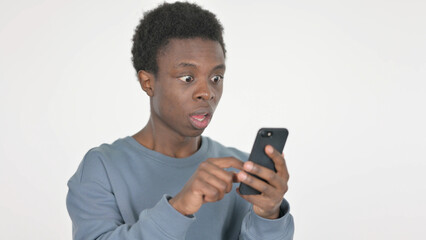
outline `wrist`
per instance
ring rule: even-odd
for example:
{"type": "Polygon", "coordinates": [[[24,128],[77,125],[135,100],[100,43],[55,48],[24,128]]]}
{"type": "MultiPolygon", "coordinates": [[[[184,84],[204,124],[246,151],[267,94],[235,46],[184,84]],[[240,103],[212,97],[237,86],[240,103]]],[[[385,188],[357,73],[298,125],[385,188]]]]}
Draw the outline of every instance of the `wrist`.
{"type": "Polygon", "coordinates": [[[279,210],[277,211],[276,212],[272,214],[267,216],[263,216],[264,218],[273,220],[274,219],[278,219],[279,217],[279,210]]]}
{"type": "Polygon", "coordinates": [[[272,215],[269,217],[267,218],[270,219],[278,219],[280,215],[280,211],[278,208],[278,211],[277,211],[272,215]]]}
{"type": "Polygon", "coordinates": [[[193,214],[191,213],[187,213],[184,209],[179,206],[181,206],[178,201],[174,198],[173,197],[168,200],[170,205],[177,211],[183,215],[188,216],[193,214]]]}
{"type": "Polygon", "coordinates": [[[257,206],[253,206],[253,210],[255,214],[263,218],[272,220],[274,219],[278,219],[280,216],[280,210],[279,206],[276,210],[270,212],[266,212],[261,209],[256,207],[257,206]]]}

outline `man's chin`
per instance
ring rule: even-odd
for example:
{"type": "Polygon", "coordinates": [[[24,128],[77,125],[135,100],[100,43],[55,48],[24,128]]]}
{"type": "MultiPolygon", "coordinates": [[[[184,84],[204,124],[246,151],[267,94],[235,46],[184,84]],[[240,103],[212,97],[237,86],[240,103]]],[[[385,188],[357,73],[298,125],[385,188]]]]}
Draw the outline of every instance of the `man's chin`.
{"type": "Polygon", "coordinates": [[[196,137],[201,136],[205,129],[206,128],[200,129],[194,128],[187,134],[189,134],[188,137],[196,137]]]}

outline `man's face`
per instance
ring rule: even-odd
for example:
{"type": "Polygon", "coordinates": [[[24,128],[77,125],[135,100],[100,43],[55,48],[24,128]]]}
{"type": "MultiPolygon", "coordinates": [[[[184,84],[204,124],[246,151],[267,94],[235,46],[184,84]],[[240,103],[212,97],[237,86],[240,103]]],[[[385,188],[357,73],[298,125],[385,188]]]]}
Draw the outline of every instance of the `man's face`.
{"type": "Polygon", "coordinates": [[[189,137],[200,136],[209,123],[222,95],[223,83],[223,78],[225,71],[225,60],[222,48],[218,42],[210,40],[204,40],[200,38],[191,38],[189,39],[171,39],[167,45],[159,51],[157,58],[158,72],[155,78],[153,95],[151,99],[151,113],[154,120],[182,136],[189,137]]]}

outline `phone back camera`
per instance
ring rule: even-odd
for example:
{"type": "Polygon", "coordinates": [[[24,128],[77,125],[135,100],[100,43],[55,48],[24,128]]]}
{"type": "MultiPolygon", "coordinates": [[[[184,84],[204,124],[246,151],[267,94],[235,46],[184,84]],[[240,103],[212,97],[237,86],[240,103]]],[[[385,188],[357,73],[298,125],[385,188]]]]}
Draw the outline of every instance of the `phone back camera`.
{"type": "Polygon", "coordinates": [[[272,135],[272,131],[262,131],[261,136],[264,137],[271,137],[272,135]]]}

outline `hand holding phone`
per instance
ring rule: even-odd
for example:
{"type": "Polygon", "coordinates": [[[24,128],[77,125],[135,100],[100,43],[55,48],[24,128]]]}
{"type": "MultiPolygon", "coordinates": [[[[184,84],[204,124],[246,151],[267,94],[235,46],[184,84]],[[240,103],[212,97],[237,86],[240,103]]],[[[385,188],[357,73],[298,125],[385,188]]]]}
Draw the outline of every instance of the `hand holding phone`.
{"type": "MultiPolygon", "coordinates": [[[[265,152],[265,146],[269,145],[273,146],[277,151],[282,152],[288,136],[288,130],[284,128],[261,128],[258,132],[250,155],[249,160],[259,165],[263,166],[276,172],[273,160],[268,157],[265,152]]],[[[240,193],[243,195],[256,195],[260,194],[260,192],[244,183],[241,183],[239,189],[240,193]]],[[[250,173],[250,175],[258,179],[260,179],[266,182],[266,181],[250,173]]]]}

